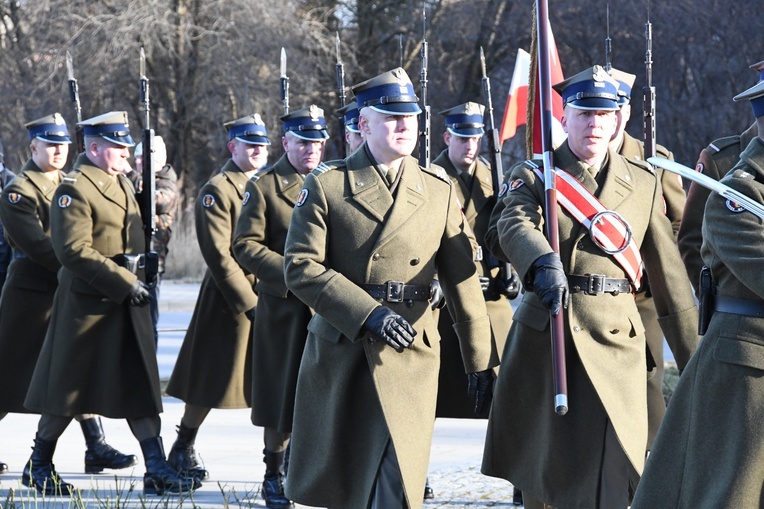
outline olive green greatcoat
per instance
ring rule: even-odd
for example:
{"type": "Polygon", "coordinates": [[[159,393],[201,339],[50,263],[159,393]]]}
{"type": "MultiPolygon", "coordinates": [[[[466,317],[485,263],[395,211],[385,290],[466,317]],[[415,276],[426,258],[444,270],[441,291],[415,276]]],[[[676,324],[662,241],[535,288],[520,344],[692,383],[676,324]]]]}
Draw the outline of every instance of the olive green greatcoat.
{"type": "MultiPolygon", "coordinates": [[[[606,424],[610,420],[625,453],[638,473],[642,472],[647,438],[645,336],[632,293],[589,295],[574,292],[564,313],[569,411],[563,418],[554,413],[549,314],[535,293],[526,292],[514,316],[497,382],[489,423],[482,472],[507,479],[532,496],[554,506],[591,509],[596,506],[606,424]]],[[[670,224],[663,211],[661,187],[647,165],[625,159],[611,151],[596,183],[584,164],[578,160],[565,143],[553,153],[556,166],[564,168],[597,196],[606,208],[620,214],[630,226],[649,275],[659,321],[680,368],[685,366],[697,344],[697,310],[685,275],[675,270],[681,262],[670,224]]],[[[504,196],[505,208],[497,226],[502,247],[525,280],[536,258],[552,251],[544,233],[544,185],[532,170],[532,164],[524,161],[511,169],[514,189],[504,196]]],[[[617,262],[594,245],[586,229],[558,205],[560,255],[566,274],[602,274],[612,278],[627,278],[626,273],[617,262]]]]}
{"type": "MultiPolygon", "coordinates": [[[[638,488],[632,509],[675,508],[760,508],[764,500],[764,442],[760,439],[764,412],[764,318],[716,312],[696,353],[680,378],[638,488]]],[[[714,194],[707,200],[702,229],[704,239],[701,251],[703,260],[710,268],[720,296],[764,302],[764,267],[762,263],[764,227],[761,219],[746,211],[733,211],[725,198],[714,194]]],[[[764,205],[764,142],[756,137],[741,155],[740,161],[721,182],[764,205]]]]}
{"type": "MultiPolygon", "coordinates": [[[[666,410],[663,392],[664,364],[664,341],[663,334],[657,321],[657,315],[651,292],[646,290],[638,293],[635,297],[640,316],[644,326],[648,350],[647,364],[649,369],[647,390],[648,416],[648,438],[647,449],[651,447],[666,410]]],[[[679,229],[686,199],[681,177],[662,168],[654,167],[655,172],[661,184],[665,213],[669,217],[675,237],[679,229]]],[[[626,158],[639,161],[644,160],[644,143],[625,132],[618,153],[626,158]]],[[[673,153],[661,145],[656,145],[656,156],[674,161],[673,153]]]]}
{"type": "Polygon", "coordinates": [[[79,156],[71,172],[56,189],[51,208],[51,238],[55,255],[62,264],[50,322],[25,402],[25,407],[36,413],[69,416],[93,413],[113,418],[136,418],[156,416],[162,409],[155,344],[148,306],[140,307],[128,306],[126,299],[138,276],[110,259],[118,254],[137,255],[144,252],[145,244],[141,219],[132,184],[122,175],[114,177],[95,167],[84,154],[79,156]]]}
{"type": "MultiPolygon", "coordinates": [[[[693,183],[690,186],[678,236],[678,243],[689,278],[697,293],[697,289],[700,273],[703,263],[700,253],[701,245],[703,240],[702,231],[703,213],[706,203],[711,191],[700,185],[693,183]]],[[[714,141],[700,153],[696,166],[696,170],[718,181],[738,162],[743,151],[758,134],[758,130],[755,123],[741,134],[718,139],[714,141]]]]}
{"type": "Polygon", "coordinates": [[[195,220],[198,243],[208,268],[204,276],[191,321],[182,345],[166,391],[169,395],[179,398],[186,403],[208,408],[246,408],[251,406],[252,368],[252,322],[244,313],[257,305],[257,297],[254,290],[255,278],[237,263],[231,249],[235,226],[241,210],[247,177],[230,159],[218,173],[201,188],[195,206],[195,220]]]}
{"type": "Polygon", "coordinates": [[[284,247],[292,213],[303,183],[303,178],[283,155],[269,170],[260,173],[247,183],[242,210],[236,227],[233,251],[240,264],[257,278],[256,289],[258,293],[257,312],[253,335],[252,410],[252,421],[254,425],[274,428],[282,432],[291,432],[298,372],[307,334],[307,326],[312,316],[311,309],[287,289],[284,277],[284,247]]]}
{"type": "Polygon", "coordinates": [[[422,507],[435,412],[440,350],[437,327],[427,301],[393,303],[374,299],[358,285],[402,281],[408,284],[429,286],[437,270],[460,340],[466,373],[494,368],[499,362],[490,340],[490,325],[476,274],[472,247],[453,188],[444,174],[440,179],[433,170],[421,169],[413,157],[404,157],[394,199],[374,166],[366,145],[346,159],[346,166],[307,175],[302,193],[305,202],[294,209],[285,247],[285,274],[287,287],[316,312],[311,322],[298,380],[290,466],[286,484],[286,496],[300,503],[315,506],[355,509],[367,507],[378,468],[389,439],[395,448],[410,509],[422,507]],[[402,316],[418,331],[412,348],[399,353],[382,341],[370,342],[362,327],[372,311],[383,304],[402,316]]]}
{"type": "MultiPolygon", "coordinates": [[[[57,272],[61,265],[55,256],[50,238],[50,204],[57,186],[30,159],[16,178],[7,185],[0,196],[0,218],[5,228],[5,235],[15,252],[15,257],[10,264],[0,303],[0,388],[0,413],[9,412],[23,413],[28,411],[23,404],[46,333],[50,318],[55,291],[58,285],[57,272]]],[[[63,172],[57,172],[60,179],[63,172]]]]}
{"type": "MultiPolygon", "coordinates": [[[[469,185],[459,176],[459,172],[448,157],[448,151],[444,150],[431,164],[443,167],[451,181],[467,222],[472,230],[482,250],[482,260],[474,262],[478,275],[491,278],[492,282],[500,275],[498,266],[489,269],[488,249],[483,240],[489,225],[490,216],[496,201],[491,170],[482,160],[477,158],[469,185]]],[[[441,363],[438,383],[439,387],[436,417],[475,418],[474,403],[467,395],[467,379],[458,339],[453,328],[453,321],[446,308],[436,311],[438,318],[438,329],[441,339],[441,363]]],[[[510,326],[513,312],[508,300],[502,295],[495,295],[495,300],[486,300],[486,307],[490,319],[494,343],[497,352],[502,352],[510,326]]]]}

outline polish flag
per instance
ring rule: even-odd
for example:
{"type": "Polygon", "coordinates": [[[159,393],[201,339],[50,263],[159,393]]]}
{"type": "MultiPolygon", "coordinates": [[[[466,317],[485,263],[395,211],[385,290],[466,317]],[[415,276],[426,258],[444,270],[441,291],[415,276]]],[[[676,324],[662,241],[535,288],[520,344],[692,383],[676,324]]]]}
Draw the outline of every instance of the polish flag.
{"type": "MultiPolygon", "coordinates": [[[[519,48],[513,75],[509,95],[500,133],[500,143],[516,135],[518,127],[527,123],[527,109],[530,67],[530,54],[519,48]]],[[[566,135],[560,123],[563,113],[562,97],[553,89],[552,94],[553,131],[552,136],[554,147],[558,146],[566,139],[566,135]]],[[[552,85],[562,82],[564,77],[554,37],[550,26],[548,26],[549,32],[551,80],[552,85]]],[[[540,127],[540,101],[536,100],[534,106],[533,131],[533,155],[541,155],[542,149],[540,127]]],[[[535,79],[536,99],[539,95],[538,87],[539,80],[535,79]]]]}

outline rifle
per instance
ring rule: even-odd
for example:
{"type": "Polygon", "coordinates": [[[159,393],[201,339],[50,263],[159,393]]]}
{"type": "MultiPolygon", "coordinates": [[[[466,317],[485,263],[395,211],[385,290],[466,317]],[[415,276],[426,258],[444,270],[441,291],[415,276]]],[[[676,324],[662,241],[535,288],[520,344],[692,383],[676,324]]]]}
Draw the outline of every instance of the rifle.
{"type": "MultiPolygon", "coordinates": [[[[344,75],[344,65],[341,60],[340,49],[340,39],[337,31],[336,33],[336,75],[338,91],[338,96],[340,104],[340,108],[344,107],[346,101],[344,75]]],[[[345,128],[344,114],[340,112],[337,116],[338,122],[340,141],[339,147],[340,157],[344,159],[346,155],[345,128]]]]}
{"type": "Polygon", "coordinates": [[[66,64],[67,68],[69,89],[71,102],[74,104],[77,122],[75,129],[76,143],[78,153],[84,153],[85,149],[84,144],[84,131],[83,127],[79,125],[82,120],[81,105],[79,95],[79,90],[77,81],[74,76],[73,63],[71,54],[67,49],[66,54],[66,64]]]}
{"type": "Polygon", "coordinates": [[[149,81],[146,76],[145,63],[145,53],[142,46],[140,52],[140,75],[139,79],[140,93],[140,100],[144,108],[144,128],[142,132],[143,153],[142,162],[142,188],[137,197],[143,224],[145,243],[145,269],[146,283],[149,288],[155,288],[158,282],[158,253],[153,250],[153,237],[157,231],[156,224],[155,189],[155,180],[153,168],[153,143],[154,131],[150,127],[150,112],[149,81]]]}
{"type": "MultiPolygon", "coordinates": [[[[541,133],[543,156],[545,192],[545,203],[544,207],[547,237],[554,252],[560,253],[559,234],[552,136],[552,97],[551,72],[549,54],[549,24],[547,0],[536,0],[537,18],[538,51],[539,94],[541,117],[541,133]]],[[[563,313],[559,312],[556,316],[550,314],[550,323],[553,363],[553,374],[555,393],[554,401],[555,411],[558,415],[565,415],[568,410],[566,363],[563,313]]]]}
{"type": "Polygon", "coordinates": [[[430,124],[431,120],[430,109],[427,96],[428,92],[428,43],[426,39],[426,13],[424,3],[423,5],[423,35],[420,53],[422,66],[420,76],[420,80],[422,99],[422,114],[420,118],[419,149],[419,165],[428,168],[430,165],[431,156],[430,151],[430,124]]]}
{"type": "Polygon", "coordinates": [[[649,0],[648,1],[648,18],[645,27],[646,49],[645,59],[646,77],[646,85],[643,89],[643,122],[644,144],[644,159],[656,156],[656,134],[655,130],[656,98],[655,87],[653,86],[652,73],[652,26],[649,17],[649,0]]]}
{"type": "Polygon", "coordinates": [[[281,73],[280,78],[281,98],[283,106],[283,114],[286,115],[289,113],[289,79],[287,75],[287,57],[284,47],[281,48],[280,65],[280,69],[281,73]]]}
{"type": "MultiPolygon", "coordinates": [[[[499,133],[495,126],[490,84],[490,80],[487,74],[484,52],[482,46],[480,48],[480,59],[482,71],[482,85],[484,97],[486,104],[486,128],[487,142],[491,165],[493,170],[492,172],[493,188],[495,193],[498,193],[503,177],[503,166],[501,156],[501,145],[499,141],[499,133]]],[[[489,266],[497,266],[501,269],[498,276],[505,290],[505,295],[512,300],[516,297],[519,291],[519,283],[516,276],[512,272],[510,263],[506,262],[500,262],[489,254],[488,259],[489,266]]]]}

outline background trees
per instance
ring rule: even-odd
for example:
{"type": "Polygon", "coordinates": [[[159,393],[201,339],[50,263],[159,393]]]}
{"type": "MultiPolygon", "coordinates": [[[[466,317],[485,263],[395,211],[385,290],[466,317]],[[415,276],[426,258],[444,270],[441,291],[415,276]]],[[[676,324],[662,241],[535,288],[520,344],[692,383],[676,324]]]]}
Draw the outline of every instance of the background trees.
{"type": "MultiPolygon", "coordinates": [[[[492,82],[497,123],[501,118],[518,47],[529,49],[532,2],[524,0],[167,0],[0,0],[0,138],[5,146],[6,165],[17,170],[29,155],[22,123],[57,110],[73,125],[75,120],[66,85],[65,51],[72,51],[85,117],[116,109],[128,110],[136,137],[142,121],[137,84],[139,47],[145,47],[151,84],[152,125],[167,141],[169,158],[180,174],[186,200],[195,197],[198,188],[227,158],[223,122],[255,111],[263,115],[274,143],[272,160],[280,154],[279,52],[282,46],[287,50],[291,108],[317,103],[330,119],[337,104],[334,77],[334,37],[339,31],[348,86],[402,63],[418,89],[423,5],[427,13],[427,34],[430,45],[430,96],[433,115],[433,157],[443,147],[441,110],[468,100],[482,101],[477,48],[484,47],[492,82]]],[[[735,104],[730,99],[758,79],[747,66],[764,58],[756,42],[760,23],[756,0],[742,0],[732,4],[718,0],[652,1],[649,14],[654,27],[654,80],[658,96],[657,123],[658,142],[671,148],[679,161],[692,166],[700,150],[716,137],[740,132],[752,121],[748,104],[735,104]]],[[[551,21],[566,76],[603,60],[607,1],[550,0],[551,21]]],[[[646,2],[609,1],[614,66],[637,75],[630,132],[641,138],[641,88],[644,84],[646,2]]],[[[506,166],[522,155],[522,142],[505,142],[506,166]]],[[[328,121],[334,138],[327,148],[327,159],[337,155],[335,123],[328,121]]]]}

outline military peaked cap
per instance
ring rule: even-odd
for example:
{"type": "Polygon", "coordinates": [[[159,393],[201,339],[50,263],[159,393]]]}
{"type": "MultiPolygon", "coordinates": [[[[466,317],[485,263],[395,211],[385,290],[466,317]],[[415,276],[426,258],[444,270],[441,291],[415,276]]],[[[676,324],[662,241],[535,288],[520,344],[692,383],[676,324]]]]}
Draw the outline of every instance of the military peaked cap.
{"type": "Polygon", "coordinates": [[[315,105],[309,106],[289,113],[279,118],[283,121],[284,132],[290,132],[297,137],[303,139],[311,141],[321,140],[325,140],[329,138],[326,128],[326,123],[323,110],[315,105]]]}
{"type": "Polygon", "coordinates": [[[228,130],[228,140],[236,139],[244,143],[255,145],[269,145],[271,144],[268,138],[265,125],[259,114],[255,113],[254,115],[250,115],[224,123],[224,127],[228,130]]]}
{"type": "Polygon", "coordinates": [[[45,142],[55,144],[72,144],[65,121],[59,113],[55,113],[26,123],[25,127],[28,131],[28,135],[30,140],[37,138],[45,142]]]}
{"type": "Polygon", "coordinates": [[[561,94],[564,105],[584,110],[618,110],[618,82],[614,79],[599,65],[595,65],[553,86],[555,90],[561,94]]]}
{"type": "Polygon", "coordinates": [[[359,109],[369,107],[376,111],[386,114],[399,115],[418,115],[421,111],[413,86],[405,70],[399,67],[381,74],[352,87],[359,109]]]}
{"type": "Polygon", "coordinates": [[[83,126],[85,136],[99,136],[115,144],[125,147],[133,147],[135,144],[129,133],[129,128],[127,112],[123,111],[114,111],[84,120],[77,125],[83,126]]]}
{"type": "Polygon", "coordinates": [[[483,116],[485,107],[483,105],[473,102],[468,102],[442,111],[438,114],[445,116],[445,122],[447,131],[453,135],[461,137],[467,137],[482,136],[484,132],[483,116]]]}

